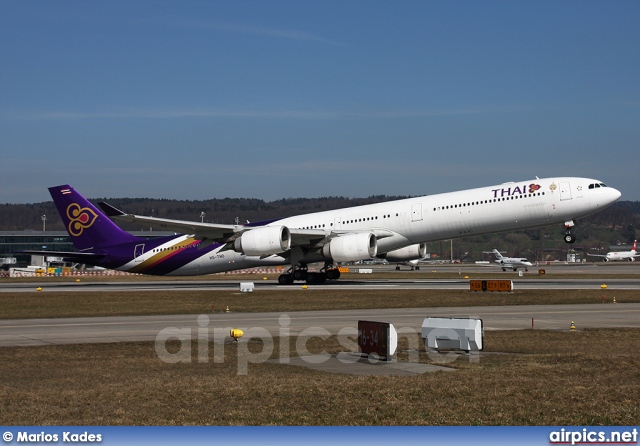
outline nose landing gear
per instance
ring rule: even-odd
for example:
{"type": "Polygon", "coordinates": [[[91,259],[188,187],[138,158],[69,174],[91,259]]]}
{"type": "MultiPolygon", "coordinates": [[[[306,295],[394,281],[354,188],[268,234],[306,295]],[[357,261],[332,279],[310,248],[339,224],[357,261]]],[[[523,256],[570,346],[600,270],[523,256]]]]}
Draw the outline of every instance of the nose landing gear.
{"type": "Polygon", "coordinates": [[[569,244],[575,243],[576,239],[576,238],[574,234],[572,233],[571,228],[575,227],[575,223],[573,220],[569,220],[565,222],[565,226],[566,230],[564,237],[564,241],[569,244]]]}

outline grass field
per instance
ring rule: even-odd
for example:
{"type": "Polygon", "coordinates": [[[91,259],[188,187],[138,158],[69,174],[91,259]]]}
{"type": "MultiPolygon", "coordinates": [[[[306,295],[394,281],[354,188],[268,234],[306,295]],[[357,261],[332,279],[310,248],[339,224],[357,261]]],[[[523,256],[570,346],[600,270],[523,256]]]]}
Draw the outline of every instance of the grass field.
{"type": "Polygon", "coordinates": [[[276,312],[347,309],[396,308],[409,308],[514,305],[544,304],[581,304],[588,303],[601,304],[603,299],[610,303],[615,296],[617,302],[640,302],[640,293],[632,290],[522,290],[509,293],[473,292],[464,290],[394,289],[360,291],[352,289],[303,289],[297,287],[286,290],[261,290],[253,293],[219,290],[196,291],[174,290],[142,291],[92,291],[67,293],[63,292],[0,292],[0,319],[60,317],[77,317],[166,314],[190,314],[211,313],[211,309],[221,311],[228,306],[235,312],[276,312]]]}

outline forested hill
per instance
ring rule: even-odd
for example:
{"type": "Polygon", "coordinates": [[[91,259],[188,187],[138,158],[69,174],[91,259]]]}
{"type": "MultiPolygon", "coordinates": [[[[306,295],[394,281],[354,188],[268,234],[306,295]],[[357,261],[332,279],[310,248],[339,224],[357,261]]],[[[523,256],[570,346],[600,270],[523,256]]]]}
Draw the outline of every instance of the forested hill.
{"type": "MultiPolygon", "coordinates": [[[[204,212],[204,222],[228,224],[234,224],[236,217],[240,223],[273,219],[320,211],[407,198],[396,196],[372,196],[367,198],[325,197],[308,199],[304,198],[290,198],[268,202],[258,199],[234,198],[214,199],[198,201],[139,198],[106,198],[88,199],[94,204],[104,201],[126,212],[141,215],[183,220],[201,221],[204,212]]],[[[46,214],[46,230],[65,230],[53,201],[29,204],[0,204],[0,231],[42,230],[43,226],[42,216],[46,214]]],[[[141,230],[141,226],[118,222],[125,230],[141,230]]]]}
{"type": "MultiPolygon", "coordinates": [[[[294,215],[406,198],[394,196],[373,196],[366,198],[325,197],[308,199],[304,198],[290,198],[268,202],[257,199],[230,198],[195,201],[137,198],[102,198],[89,200],[94,203],[105,201],[128,213],[173,219],[199,221],[203,218],[205,222],[233,224],[237,218],[240,223],[282,218],[294,215]]],[[[605,249],[609,246],[630,244],[637,238],[636,228],[640,227],[640,202],[621,201],[595,215],[579,220],[575,232],[578,239],[575,248],[605,249]]],[[[472,254],[477,258],[482,257],[482,251],[493,247],[508,246],[508,255],[523,256],[534,250],[564,247],[562,225],[553,225],[548,227],[522,231],[514,231],[505,235],[491,235],[466,238],[458,241],[455,256],[461,258],[472,254]]],[[[52,201],[32,204],[0,204],[0,231],[43,230],[42,216],[46,214],[46,230],[66,230],[52,201]]],[[[146,230],[150,228],[118,222],[126,230],[146,230]]]]}

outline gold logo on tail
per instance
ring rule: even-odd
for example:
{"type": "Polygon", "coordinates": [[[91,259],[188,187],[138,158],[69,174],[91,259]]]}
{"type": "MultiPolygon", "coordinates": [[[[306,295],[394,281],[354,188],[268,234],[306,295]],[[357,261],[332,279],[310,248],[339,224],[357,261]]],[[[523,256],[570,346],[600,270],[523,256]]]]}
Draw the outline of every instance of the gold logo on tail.
{"type": "Polygon", "coordinates": [[[67,212],[67,216],[70,221],[68,225],[68,231],[71,235],[76,237],[81,235],[83,231],[93,225],[98,216],[92,209],[86,207],[82,208],[76,203],[68,205],[67,212]]]}

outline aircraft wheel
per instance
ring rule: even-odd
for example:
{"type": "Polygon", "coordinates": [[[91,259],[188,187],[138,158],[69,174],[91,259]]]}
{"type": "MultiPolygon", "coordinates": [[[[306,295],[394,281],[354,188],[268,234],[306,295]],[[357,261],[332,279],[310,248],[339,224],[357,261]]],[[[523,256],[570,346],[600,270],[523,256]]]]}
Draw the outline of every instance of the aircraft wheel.
{"type": "Polygon", "coordinates": [[[278,280],[279,284],[284,285],[289,285],[293,284],[294,280],[292,275],[290,274],[281,274],[278,278],[278,280]]]}
{"type": "Polygon", "coordinates": [[[340,277],[340,271],[337,269],[328,269],[326,273],[326,278],[330,280],[338,280],[340,277]]]}
{"type": "Polygon", "coordinates": [[[564,237],[564,241],[569,244],[571,244],[575,242],[576,238],[572,233],[566,233],[564,237]]]}
{"type": "Polygon", "coordinates": [[[395,269],[397,270],[395,271],[399,271],[400,270],[400,266],[398,264],[395,269]]]}
{"type": "Polygon", "coordinates": [[[324,283],[327,279],[327,275],[323,273],[308,273],[306,280],[307,284],[319,284],[324,283]]]}
{"type": "Polygon", "coordinates": [[[308,272],[305,270],[298,269],[293,272],[293,280],[297,280],[301,281],[302,280],[306,280],[308,275],[308,272]]]}

